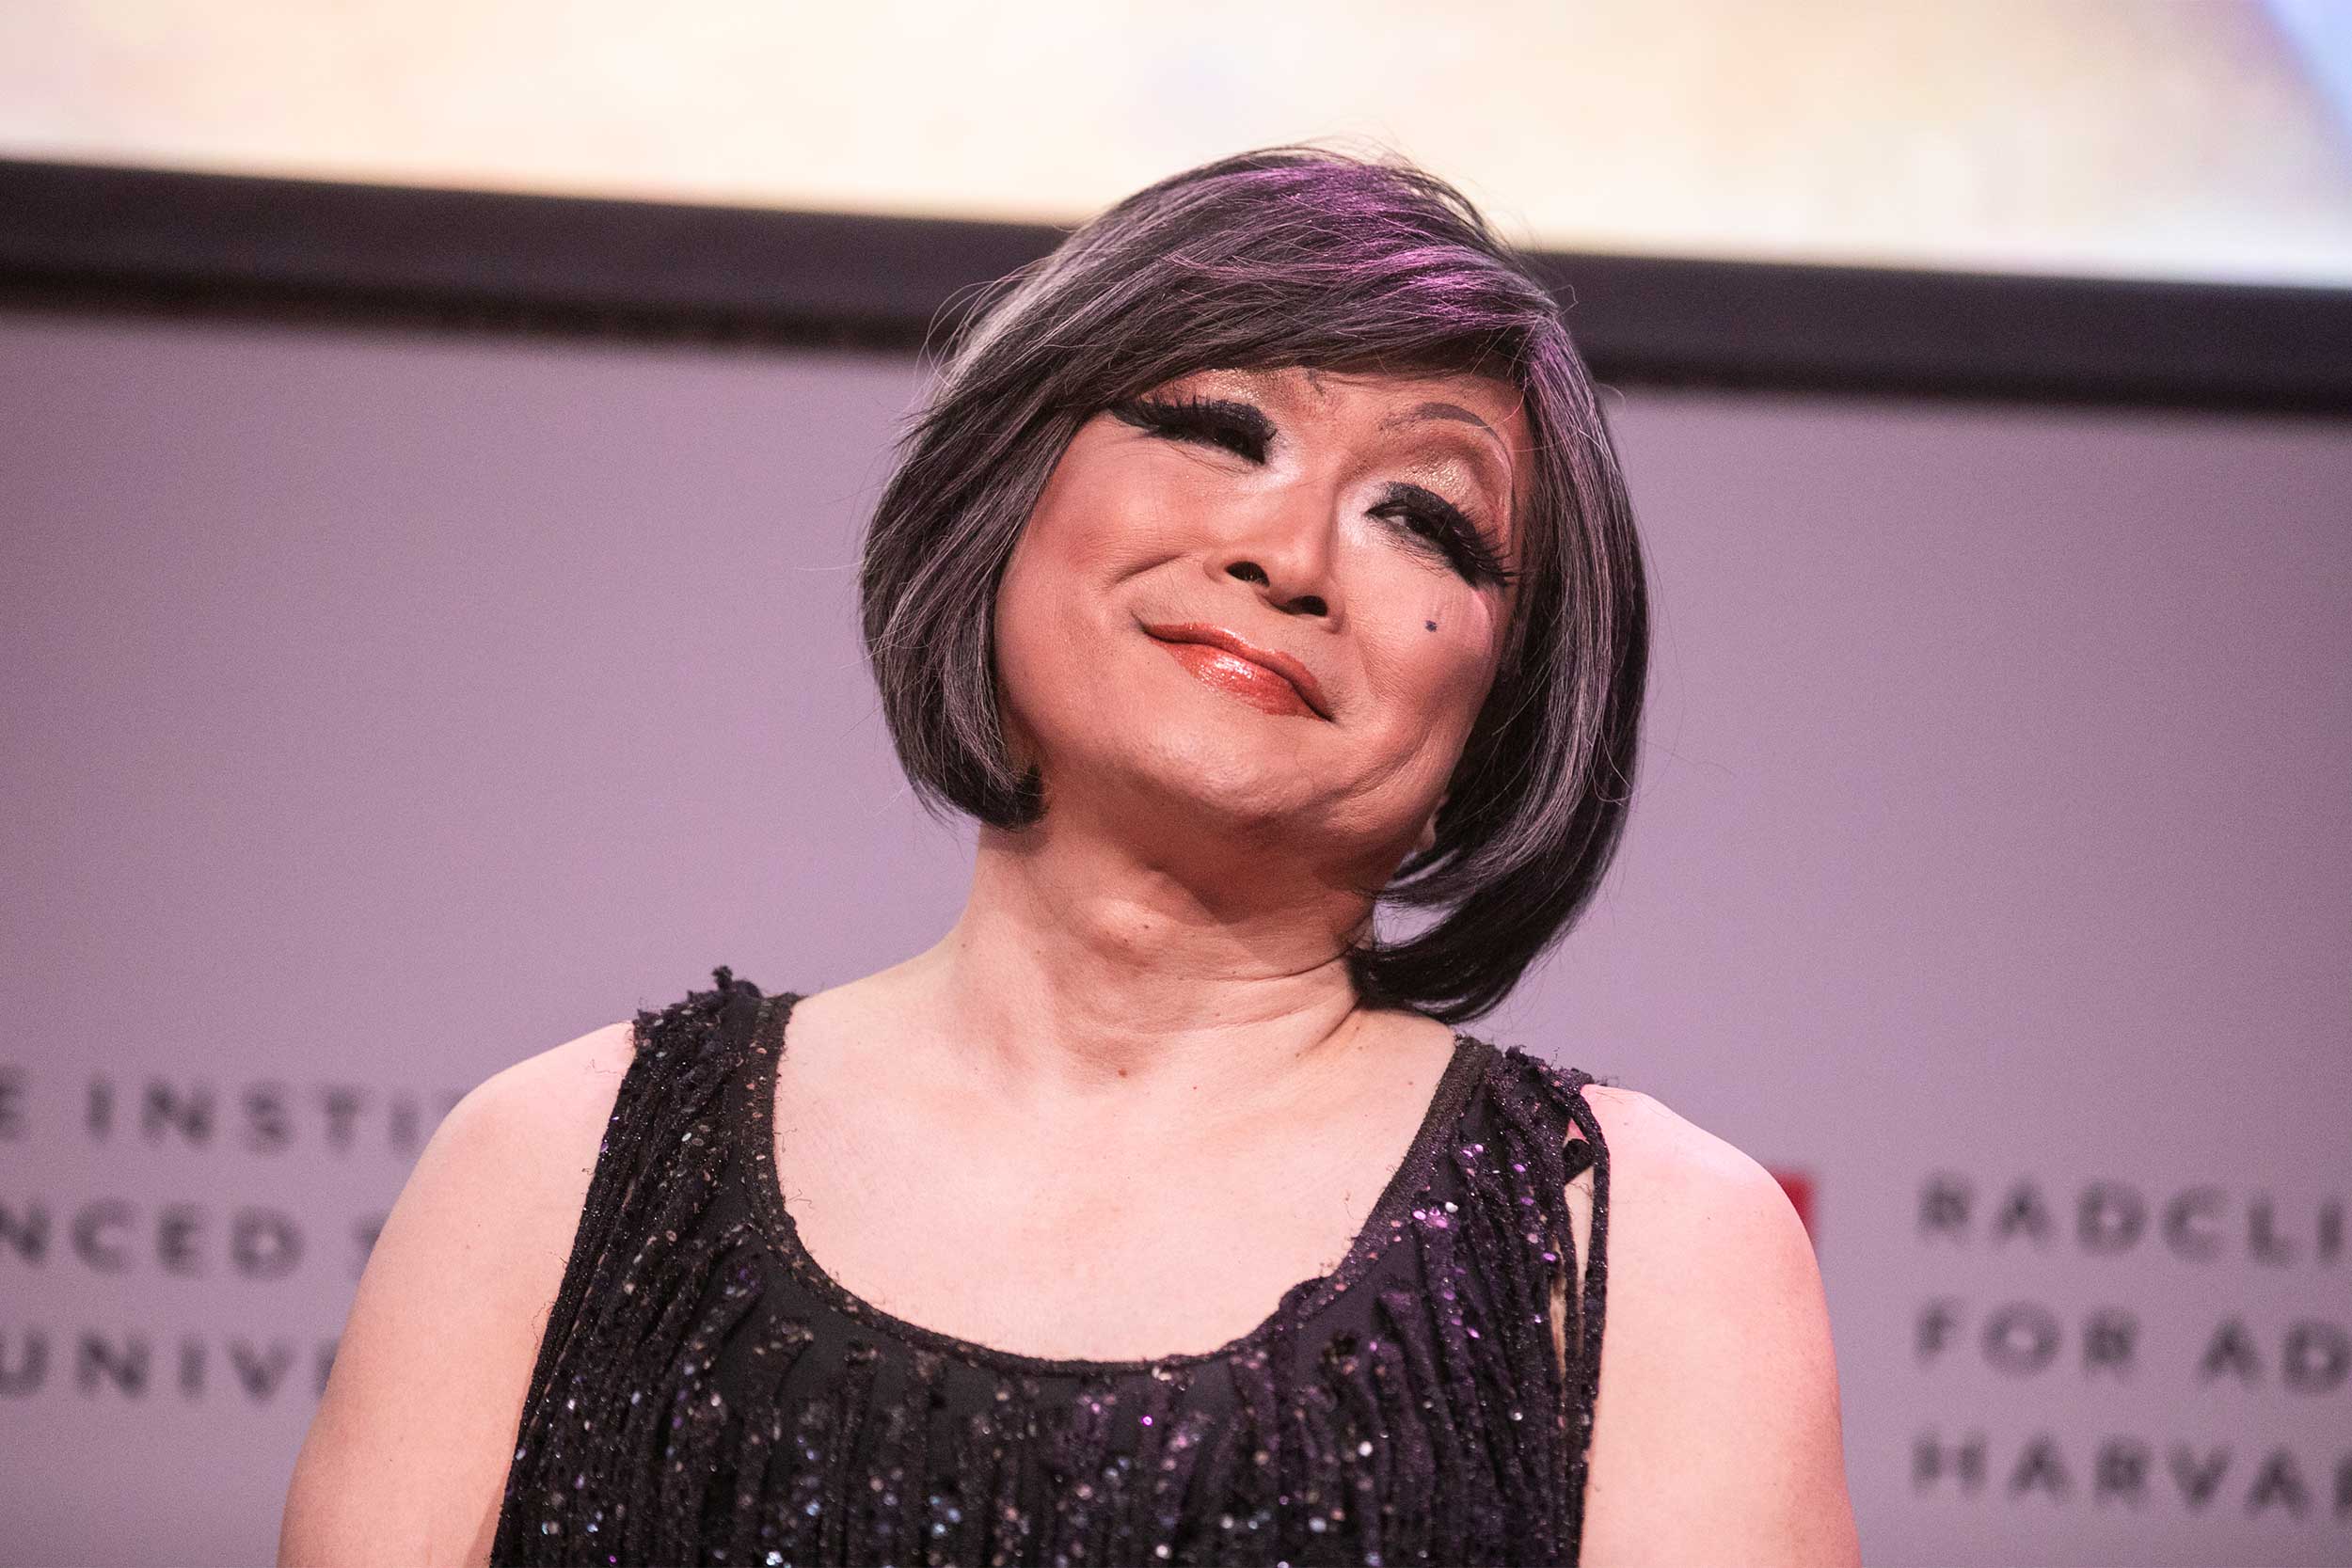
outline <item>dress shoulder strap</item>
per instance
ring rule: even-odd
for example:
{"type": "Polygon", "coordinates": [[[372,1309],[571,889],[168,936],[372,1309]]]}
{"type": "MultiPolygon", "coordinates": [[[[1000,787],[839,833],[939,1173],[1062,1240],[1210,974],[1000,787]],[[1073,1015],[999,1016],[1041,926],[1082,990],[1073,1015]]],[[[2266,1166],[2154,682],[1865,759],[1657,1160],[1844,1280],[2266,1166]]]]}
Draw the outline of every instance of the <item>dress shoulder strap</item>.
{"type": "Polygon", "coordinates": [[[709,1154],[721,1132],[724,1087],[754,1035],[764,1003],[758,988],[722,966],[712,971],[716,985],[661,1007],[638,1011],[630,1032],[632,1053],[609,1120],[575,1250],[575,1262],[598,1256],[590,1245],[610,1241],[612,1224],[623,1212],[644,1207],[681,1181],[708,1180],[715,1164],[709,1154]]]}
{"type": "Polygon", "coordinates": [[[1606,1296],[1609,1159],[1600,1126],[1582,1091],[1597,1080],[1581,1069],[1562,1068],[1514,1046],[1503,1048],[1493,1081],[1495,1101],[1525,1154],[1526,1171],[1513,1173],[1519,1201],[1540,1216],[1550,1266],[1555,1363],[1562,1377],[1567,1424],[1565,1464],[1567,1537],[1572,1548],[1581,1539],[1585,1486],[1597,1402],[1606,1296]]]}
{"type": "Polygon", "coordinates": [[[609,1394],[628,1392],[621,1369],[661,1359],[668,1340],[685,1329],[671,1322],[683,1282],[696,1279],[728,1241],[700,1223],[723,1180],[725,1091],[764,1006],[759,990],[722,966],[713,972],[717,986],[657,1009],[640,1009],[631,1029],[633,1054],[615,1097],[557,1297],[548,1311],[519,1422],[492,1560],[504,1562],[528,1545],[519,1535],[536,1489],[585,1461],[587,1449],[566,1461],[564,1444],[583,1445],[589,1402],[615,1432],[633,1413],[606,1405],[609,1394]],[[558,1393],[571,1390],[573,1410],[558,1393]]]}
{"type": "Polygon", "coordinates": [[[640,1009],[630,1029],[633,1054],[615,1100],[574,1251],[575,1265],[598,1259],[624,1215],[635,1214],[640,1226],[651,1220],[650,1207],[703,1207],[717,1176],[712,1151],[722,1141],[725,1086],[751,1042],[763,1008],[759,989],[722,966],[712,971],[716,986],[656,1009],[640,1009]]]}

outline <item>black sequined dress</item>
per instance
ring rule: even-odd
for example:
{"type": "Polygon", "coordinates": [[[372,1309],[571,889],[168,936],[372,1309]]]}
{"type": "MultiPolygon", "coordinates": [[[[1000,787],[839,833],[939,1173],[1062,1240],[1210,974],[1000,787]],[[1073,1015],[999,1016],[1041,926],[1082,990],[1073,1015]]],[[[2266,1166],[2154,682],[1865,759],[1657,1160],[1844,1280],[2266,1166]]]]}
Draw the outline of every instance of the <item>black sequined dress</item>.
{"type": "Polygon", "coordinates": [[[769,997],[722,967],[715,989],[635,1019],[636,1053],[624,1077],[529,1387],[492,1549],[493,1563],[949,1564],[1536,1564],[1576,1560],[1594,1412],[1605,1277],[1607,1153],[1581,1091],[1590,1077],[1461,1034],[1411,1148],[1338,1268],[1291,1289],[1262,1325],[1218,1350],[1127,1362],[1046,1360],[969,1343],[894,1318],[839,1287],[801,1247],[774,1170],[772,1095],[790,993],[769,997]],[[1588,1254],[1579,1268],[1565,1187],[1592,1168],[1588,1254]]]}

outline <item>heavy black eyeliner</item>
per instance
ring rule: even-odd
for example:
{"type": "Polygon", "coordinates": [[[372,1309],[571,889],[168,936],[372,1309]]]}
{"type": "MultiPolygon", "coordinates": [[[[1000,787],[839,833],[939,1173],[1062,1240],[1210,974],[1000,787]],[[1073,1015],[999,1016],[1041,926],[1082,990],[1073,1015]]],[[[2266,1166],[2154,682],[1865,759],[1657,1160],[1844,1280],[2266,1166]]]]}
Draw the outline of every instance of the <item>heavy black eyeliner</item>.
{"type": "MultiPolygon", "coordinates": [[[[1240,454],[1260,462],[1275,432],[1263,413],[1250,404],[1196,397],[1173,401],[1139,396],[1110,404],[1108,411],[1129,425],[1200,439],[1233,450],[1225,437],[1240,436],[1251,449],[1240,454]]],[[[1416,484],[1393,483],[1380,511],[1401,511],[1436,526],[1441,536],[1429,539],[1444,553],[1457,573],[1471,582],[1506,586],[1516,574],[1502,565],[1499,554],[1476,526],[1447,499],[1416,484]]]]}
{"type": "Polygon", "coordinates": [[[1445,536],[1432,541],[1438,544],[1461,573],[1474,582],[1484,580],[1504,587],[1517,574],[1503,566],[1498,551],[1460,509],[1441,496],[1418,485],[1400,483],[1391,486],[1391,499],[1383,507],[1419,515],[1438,527],[1445,536]]]}
{"type": "Polygon", "coordinates": [[[1110,404],[1110,411],[1122,421],[1144,428],[1165,430],[1223,445],[1227,436],[1241,436],[1252,449],[1240,454],[1262,462],[1275,431],[1262,411],[1246,403],[1199,398],[1166,400],[1139,396],[1110,404]]]}

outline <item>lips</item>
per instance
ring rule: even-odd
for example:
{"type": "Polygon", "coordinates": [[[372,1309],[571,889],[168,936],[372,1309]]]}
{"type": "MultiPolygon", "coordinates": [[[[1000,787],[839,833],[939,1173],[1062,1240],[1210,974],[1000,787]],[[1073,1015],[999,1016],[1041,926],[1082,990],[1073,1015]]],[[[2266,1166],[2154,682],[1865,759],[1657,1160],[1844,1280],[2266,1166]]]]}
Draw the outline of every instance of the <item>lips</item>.
{"type": "Polygon", "coordinates": [[[1329,721],[1329,706],[1312,674],[1296,658],[1251,642],[1225,628],[1202,623],[1145,626],[1146,633],[1161,642],[1195,677],[1267,712],[1309,715],[1329,721]]]}

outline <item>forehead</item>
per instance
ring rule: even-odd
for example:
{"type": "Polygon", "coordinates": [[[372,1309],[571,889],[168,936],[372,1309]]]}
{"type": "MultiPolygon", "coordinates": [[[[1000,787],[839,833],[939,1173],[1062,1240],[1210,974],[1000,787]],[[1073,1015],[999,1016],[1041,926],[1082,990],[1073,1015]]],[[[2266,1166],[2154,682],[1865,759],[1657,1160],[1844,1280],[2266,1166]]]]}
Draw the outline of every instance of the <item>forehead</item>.
{"type": "Polygon", "coordinates": [[[1301,414],[1379,417],[1384,425],[1438,421],[1485,432],[1516,448],[1526,436],[1523,391],[1508,380],[1465,372],[1348,371],[1289,366],[1274,368],[1202,370],[1180,378],[1186,383],[1242,391],[1263,402],[1282,405],[1301,414]]]}

